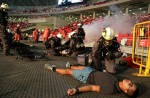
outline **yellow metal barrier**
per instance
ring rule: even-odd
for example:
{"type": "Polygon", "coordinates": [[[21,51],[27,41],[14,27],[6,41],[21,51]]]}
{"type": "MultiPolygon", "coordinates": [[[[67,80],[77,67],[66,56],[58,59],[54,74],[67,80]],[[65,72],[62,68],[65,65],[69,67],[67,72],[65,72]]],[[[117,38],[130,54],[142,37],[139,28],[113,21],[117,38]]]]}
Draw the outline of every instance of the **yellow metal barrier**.
{"type": "Polygon", "coordinates": [[[139,64],[139,73],[135,75],[139,76],[150,77],[150,72],[149,74],[150,68],[150,21],[146,21],[148,22],[144,22],[135,24],[133,32],[133,38],[132,53],[132,57],[133,63],[137,64],[138,66],[139,64]]]}

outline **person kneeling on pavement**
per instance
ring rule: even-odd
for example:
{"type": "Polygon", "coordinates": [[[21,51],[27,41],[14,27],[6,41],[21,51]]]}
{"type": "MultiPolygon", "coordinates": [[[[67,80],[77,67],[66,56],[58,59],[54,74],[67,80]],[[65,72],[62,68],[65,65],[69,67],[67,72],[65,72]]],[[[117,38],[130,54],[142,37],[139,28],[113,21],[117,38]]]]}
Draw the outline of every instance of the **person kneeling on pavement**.
{"type": "Polygon", "coordinates": [[[72,37],[63,45],[68,47],[61,52],[63,56],[64,55],[69,55],[74,58],[76,58],[78,54],[81,54],[85,52],[85,47],[82,39],[78,38],[77,33],[73,32],[75,33],[73,33],[69,36],[72,37]]]}
{"type": "Polygon", "coordinates": [[[105,27],[103,33],[102,31],[102,36],[100,38],[94,45],[92,48],[92,52],[90,56],[89,55],[90,60],[89,58],[89,63],[92,65],[90,66],[100,71],[104,70],[105,71],[109,72],[110,73],[116,73],[116,68],[115,59],[121,57],[123,53],[119,50],[120,46],[120,45],[117,41],[116,37],[114,37],[114,33],[113,29],[112,29],[109,27],[106,28],[105,27]],[[103,70],[103,66],[102,66],[103,64],[105,68],[103,70]],[[104,65],[103,63],[104,60],[104,65]]]}
{"type": "Polygon", "coordinates": [[[70,62],[67,62],[66,67],[67,68],[57,68],[55,65],[45,64],[44,67],[49,70],[56,72],[63,75],[70,75],[74,77],[76,79],[83,83],[85,83],[88,85],[76,88],[72,88],[68,89],[67,93],[69,96],[77,94],[81,92],[95,92],[103,94],[109,94],[107,95],[114,94],[122,92],[128,95],[128,96],[132,96],[132,98],[137,95],[138,88],[137,85],[130,80],[126,79],[121,80],[123,81],[118,81],[116,77],[115,79],[115,76],[109,73],[105,72],[101,72],[91,67],[83,66],[75,66],[70,64],[70,62]]]}
{"type": "Polygon", "coordinates": [[[53,56],[57,56],[61,54],[60,53],[59,47],[63,46],[61,44],[62,35],[60,34],[56,34],[58,35],[49,39],[45,42],[46,50],[45,54],[53,56]]]}

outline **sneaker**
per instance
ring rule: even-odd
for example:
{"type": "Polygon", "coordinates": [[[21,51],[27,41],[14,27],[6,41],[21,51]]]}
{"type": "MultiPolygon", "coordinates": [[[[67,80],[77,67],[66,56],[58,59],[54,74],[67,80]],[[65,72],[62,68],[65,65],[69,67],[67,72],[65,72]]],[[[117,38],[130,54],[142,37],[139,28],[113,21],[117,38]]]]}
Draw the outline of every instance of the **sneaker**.
{"type": "Polygon", "coordinates": [[[67,60],[66,67],[67,68],[71,68],[71,63],[68,61],[67,60]]]}
{"type": "Polygon", "coordinates": [[[47,69],[52,70],[50,71],[55,71],[56,67],[56,65],[45,64],[44,67],[47,69]]]}

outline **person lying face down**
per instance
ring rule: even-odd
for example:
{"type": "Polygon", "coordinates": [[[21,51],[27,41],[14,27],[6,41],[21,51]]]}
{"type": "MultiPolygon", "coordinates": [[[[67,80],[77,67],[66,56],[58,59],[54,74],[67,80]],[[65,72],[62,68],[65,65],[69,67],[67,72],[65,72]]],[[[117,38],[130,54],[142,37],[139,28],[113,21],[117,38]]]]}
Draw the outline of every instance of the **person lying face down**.
{"type": "Polygon", "coordinates": [[[134,84],[131,80],[125,79],[121,80],[123,81],[118,81],[116,78],[116,77],[109,73],[105,72],[101,72],[94,69],[90,67],[82,66],[74,66],[67,62],[66,67],[68,68],[58,68],[54,65],[46,64],[44,66],[45,68],[53,71],[63,75],[70,75],[74,77],[76,79],[82,82],[83,83],[87,83],[87,85],[85,86],[80,87],[76,88],[72,88],[68,89],[67,94],[70,96],[74,95],[80,92],[91,92],[91,91],[109,95],[118,93],[122,92],[129,96],[135,96],[136,93],[137,95],[137,90],[138,88],[135,83],[134,84]]]}

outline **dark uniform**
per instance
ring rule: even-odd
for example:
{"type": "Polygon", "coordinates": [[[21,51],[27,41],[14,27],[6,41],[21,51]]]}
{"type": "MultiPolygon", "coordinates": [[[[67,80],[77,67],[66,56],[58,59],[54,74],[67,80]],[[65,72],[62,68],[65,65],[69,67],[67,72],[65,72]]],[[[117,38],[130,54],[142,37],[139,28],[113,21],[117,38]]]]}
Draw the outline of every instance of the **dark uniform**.
{"type": "Polygon", "coordinates": [[[93,62],[92,63],[92,67],[96,68],[96,69],[101,71],[103,66],[102,61],[104,61],[105,65],[106,72],[107,71],[111,73],[115,73],[116,71],[115,58],[118,58],[122,56],[122,52],[119,51],[120,44],[118,43],[116,38],[114,38],[108,42],[110,43],[108,44],[106,44],[104,37],[101,37],[94,45],[92,49],[91,58],[93,62]]]}
{"type": "Polygon", "coordinates": [[[80,40],[84,40],[85,38],[85,32],[83,28],[82,29],[82,24],[78,24],[77,35],[80,40]]]}
{"type": "Polygon", "coordinates": [[[72,55],[70,56],[74,58],[78,56],[77,55],[85,52],[85,47],[82,39],[78,37],[77,33],[76,33],[74,34],[73,34],[70,40],[69,49],[69,54],[72,55]]]}
{"type": "Polygon", "coordinates": [[[60,55],[59,50],[60,52],[59,47],[61,47],[61,39],[60,38],[56,36],[57,37],[53,37],[49,39],[45,42],[45,44],[47,51],[48,55],[52,55],[52,56],[56,55],[60,55]]]}
{"type": "Polygon", "coordinates": [[[85,36],[85,32],[83,28],[81,27],[79,27],[77,31],[77,36],[83,40],[84,40],[85,36]]]}
{"type": "Polygon", "coordinates": [[[3,51],[5,55],[11,54],[10,53],[10,49],[9,42],[8,39],[9,41],[8,33],[6,29],[8,21],[7,23],[8,15],[8,14],[6,10],[7,9],[5,9],[1,7],[0,8],[0,25],[1,23],[0,30],[0,35],[3,47],[3,51]]]}
{"type": "Polygon", "coordinates": [[[12,48],[13,46],[13,38],[14,36],[11,31],[8,31],[8,38],[9,48],[12,48]]]}
{"type": "Polygon", "coordinates": [[[78,54],[81,54],[85,52],[85,47],[82,39],[77,36],[77,33],[73,33],[75,34],[71,35],[71,39],[70,37],[69,40],[64,43],[61,47],[62,55],[63,55],[67,55],[65,54],[69,55],[74,58],[77,57],[78,54]],[[66,51],[66,53],[64,54],[63,51],[66,51]]]}

